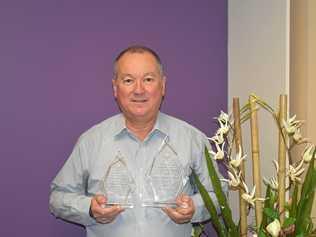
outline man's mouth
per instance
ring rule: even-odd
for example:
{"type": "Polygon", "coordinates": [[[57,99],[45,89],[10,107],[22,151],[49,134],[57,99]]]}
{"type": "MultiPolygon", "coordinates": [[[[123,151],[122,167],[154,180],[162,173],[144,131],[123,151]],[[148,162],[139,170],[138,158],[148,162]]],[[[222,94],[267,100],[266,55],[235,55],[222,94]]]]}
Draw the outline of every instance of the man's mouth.
{"type": "Polygon", "coordinates": [[[135,103],[143,103],[147,102],[147,99],[132,99],[131,101],[135,103]]]}

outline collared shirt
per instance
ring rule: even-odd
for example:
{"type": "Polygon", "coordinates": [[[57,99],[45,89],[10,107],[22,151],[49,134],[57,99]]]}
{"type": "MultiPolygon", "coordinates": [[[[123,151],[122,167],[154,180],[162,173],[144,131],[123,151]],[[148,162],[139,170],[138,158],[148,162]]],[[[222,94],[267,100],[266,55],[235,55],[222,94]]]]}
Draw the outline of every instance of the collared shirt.
{"type": "Polygon", "coordinates": [[[160,208],[141,206],[145,185],[146,175],[151,168],[156,155],[160,151],[163,144],[167,142],[169,147],[177,158],[183,170],[184,186],[182,192],[190,195],[193,200],[196,209],[191,222],[198,222],[207,220],[209,216],[200,195],[195,192],[190,178],[193,169],[209,192],[213,200],[216,201],[206,167],[204,155],[204,148],[208,143],[206,136],[201,132],[187,123],[180,120],[159,112],[155,125],[145,140],[141,141],[131,133],[125,125],[125,120],[122,114],[116,115],[93,127],[81,135],[70,156],[51,184],[50,209],[55,216],[73,222],[86,226],[87,237],[101,237],[105,236],[116,237],[190,237],[192,228],[191,223],[177,224],[170,219],[160,208]],[[128,171],[135,185],[133,196],[135,203],[134,208],[126,208],[124,212],[120,213],[113,222],[106,224],[98,223],[88,215],[92,196],[101,193],[100,186],[109,167],[118,156],[123,157],[128,171]]]}

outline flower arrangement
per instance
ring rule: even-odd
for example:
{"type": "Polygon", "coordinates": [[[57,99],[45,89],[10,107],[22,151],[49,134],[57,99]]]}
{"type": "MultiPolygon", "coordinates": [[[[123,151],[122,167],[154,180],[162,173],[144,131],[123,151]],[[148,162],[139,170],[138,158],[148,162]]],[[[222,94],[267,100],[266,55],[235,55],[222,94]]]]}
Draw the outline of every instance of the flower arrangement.
{"type": "Polygon", "coordinates": [[[251,208],[255,208],[256,224],[252,236],[267,237],[289,236],[294,237],[316,236],[316,229],[314,229],[311,217],[311,213],[316,187],[316,169],[313,164],[316,157],[316,147],[300,134],[303,121],[297,120],[295,115],[287,120],[287,98],[284,94],[280,96],[280,104],[277,111],[258,96],[251,94],[247,103],[240,110],[238,97],[233,99],[233,115],[228,115],[222,111],[216,119],[219,127],[214,136],[209,139],[212,146],[211,150],[205,149],[205,156],[209,173],[220,208],[223,221],[219,220],[214,203],[196,175],[194,174],[195,181],[207,208],[212,218],[212,222],[219,236],[227,237],[247,236],[248,232],[247,216],[251,208]],[[271,114],[279,131],[279,138],[278,161],[273,161],[278,176],[268,178],[261,178],[260,165],[257,112],[261,108],[271,114]],[[251,127],[251,137],[253,176],[253,187],[250,189],[245,180],[245,169],[244,162],[247,158],[243,151],[241,125],[249,120],[251,127]],[[239,209],[240,219],[238,224],[234,223],[229,205],[225,194],[222,189],[221,182],[227,182],[230,189],[239,192],[239,209]],[[219,179],[211,159],[224,163],[227,168],[227,179],[219,179]],[[296,161],[293,156],[293,148],[297,146],[305,146],[303,153],[296,161]],[[266,193],[264,198],[261,191],[262,180],[266,187],[266,193]],[[236,152],[233,154],[234,144],[236,152]],[[288,198],[285,197],[288,191],[288,198]]]}

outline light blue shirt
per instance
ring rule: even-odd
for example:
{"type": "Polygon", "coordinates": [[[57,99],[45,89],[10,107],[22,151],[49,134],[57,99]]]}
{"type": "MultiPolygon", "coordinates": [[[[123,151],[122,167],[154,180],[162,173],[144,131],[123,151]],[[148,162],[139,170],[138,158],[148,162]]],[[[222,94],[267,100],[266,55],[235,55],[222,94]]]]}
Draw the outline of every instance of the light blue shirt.
{"type": "Polygon", "coordinates": [[[205,145],[209,146],[206,136],[201,132],[187,123],[159,112],[154,128],[142,142],[138,139],[125,127],[125,120],[122,114],[116,115],[98,124],[87,131],[80,137],[72,153],[51,184],[50,205],[51,212],[57,217],[86,226],[87,237],[101,237],[105,236],[114,237],[190,237],[192,228],[191,223],[177,224],[170,219],[160,208],[143,207],[137,204],[131,209],[126,209],[112,222],[108,224],[100,224],[88,215],[92,196],[100,193],[100,184],[110,164],[115,158],[118,152],[125,158],[128,169],[136,185],[136,193],[141,193],[141,189],[144,185],[144,180],[146,173],[151,165],[155,155],[165,140],[175,151],[183,168],[185,184],[183,192],[191,196],[196,209],[191,222],[198,222],[207,220],[209,216],[200,195],[194,192],[195,188],[190,180],[192,169],[198,174],[199,178],[211,195],[212,199],[216,200],[208,174],[204,156],[204,149],[205,145]]]}

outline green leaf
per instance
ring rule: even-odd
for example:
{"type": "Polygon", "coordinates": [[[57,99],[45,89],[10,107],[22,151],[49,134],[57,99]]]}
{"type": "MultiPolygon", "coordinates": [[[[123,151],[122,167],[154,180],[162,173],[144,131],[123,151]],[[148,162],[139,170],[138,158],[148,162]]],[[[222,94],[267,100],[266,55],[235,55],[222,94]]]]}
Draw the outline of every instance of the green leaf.
{"type": "Polygon", "coordinates": [[[299,184],[295,183],[294,190],[292,196],[292,201],[289,212],[289,216],[292,217],[296,217],[297,210],[297,206],[298,192],[298,185],[299,184]]]}
{"type": "Polygon", "coordinates": [[[313,222],[311,218],[309,218],[307,225],[306,223],[307,228],[306,232],[307,234],[311,234],[313,229],[313,222]]]}
{"type": "Polygon", "coordinates": [[[258,233],[258,237],[268,237],[268,235],[266,235],[266,234],[261,228],[258,233]]]}
{"type": "MultiPolygon", "coordinates": [[[[264,207],[272,209],[273,208],[274,200],[274,196],[271,188],[268,184],[266,191],[265,199],[264,203],[264,207]]],[[[262,230],[266,225],[272,221],[272,219],[268,217],[264,212],[263,214],[262,221],[260,227],[261,232],[262,230]]]]}
{"type": "Polygon", "coordinates": [[[220,237],[225,237],[227,236],[227,232],[224,225],[219,221],[219,218],[217,214],[216,208],[214,204],[207,191],[200,181],[199,178],[193,170],[193,176],[196,183],[198,189],[204,202],[205,206],[209,212],[211,216],[212,220],[212,224],[213,224],[217,232],[220,237]]]}
{"type": "Polygon", "coordinates": [[[232,218],[232,213],[227,200],[226,196],[223,191],[222,188],[217,172],[214,167],[212,160],[209,154],[209,152],[206,146],[205,147],[205,157],[207,165],[209,175],[218,201],[221,211],[225,225],[227,228],[228,232],[234,236],[238,236],[238,229],[232,218]]]}
{"type": "Polygon", "coordinates": [[[250,106],[249,101],[245,104],[245,105],[241,107],[240,112],[240,114],[244,114],[242,113],[249,111],[250,106]]]}
{"type": "MultiPolygon", "coordinates": [[[[306,174],[305,179],[303,184],[301,193],[301,197],[305,197],[309,191],[310,186],[313,181],[312,175],[313,177],[313,172],[315,171],[314,164],[314,160],[316,159],[311,159],[310,163],[309,164],[308,170],[306,174]]],[[[313,157],[315,156],[316,148],[314,151],[313,157]]]]}
{"type": "Polygon", "coordinates": [[[269,217],[269,218],[274,220],[275,219],[279,219],[279,215],[278,211],[272,208],[264,208],[264,210],[263,210],[266,216],[269,217]]]}
{"type": "MultiPolygon", "coordinates": [[[[316,182],[315,183],[316,177],[316,170],[314,167],[314,159],[312,159],[309,164],[309,167],[302,187],[301,196],[300,200],[297,206],[296,224],[295,222],[296,229],[295,233],[298,234],[306,234],[309,226],[309,220],[311,213],[314,198],[315,194],[316,182]]],[[[315,156],[316,148],[313,154],[313,158],[315,156]]]]}
{"type": "Polygon", "coordinates": [[[296,219],[291,217],[287,218],[284,220],[284,222],[282,228],[286,228],[295,223],[296,219]]]}
{"type": "MultiPolygon", "coordinates": [[[[307,234],[308,232],[308,228],[310,224],[310,219],[313,203],[314,197],[314,193],[310,195],[312,196],[310,197],[308,197],[304,203],[303,207],[302,205],[303,210],[301,215],[300,218],[299,216],[300,220],[297,226],[298,229],[303,231],[303,233],[307,234]]],[[[315,177],[316,179],[316,176],[315,177]]]]}
{"type": "Polygon", "coordinates": [[[193,228],[193,237],[200,237],[203,231],[204,226],[200,224],[198,225],[194,225],[193,228]]]}

